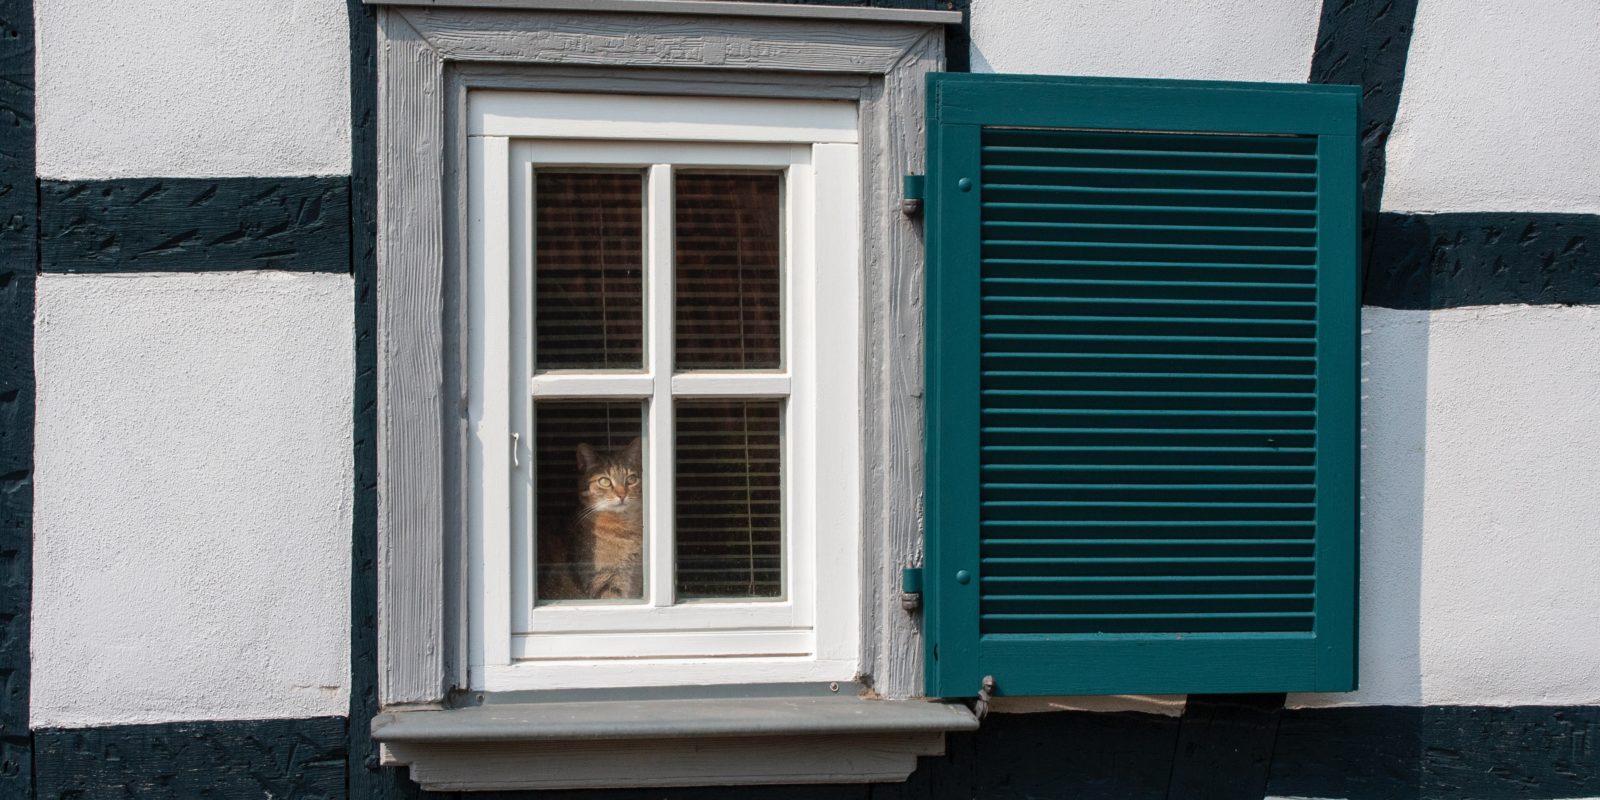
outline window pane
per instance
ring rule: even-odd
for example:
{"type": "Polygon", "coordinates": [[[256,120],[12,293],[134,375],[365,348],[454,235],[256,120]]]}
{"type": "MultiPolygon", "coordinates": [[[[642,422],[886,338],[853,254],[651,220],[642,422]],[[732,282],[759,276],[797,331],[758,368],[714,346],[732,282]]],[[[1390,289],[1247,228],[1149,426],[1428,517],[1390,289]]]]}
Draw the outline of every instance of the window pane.
{"type": "Polygon", "coordinates": [[[540,600],[611,599],[638,600],[644,598],[644,471],[642,467],[642,404],[638,401],[561,401],[536,404],[536,503],[538,596],[540,600]]]}
{"type": "Polygon", "coordinates": [[[780,400],[736,400],[680,401],[676,407],[675,488],[676,591],[678,598],[776,598],[782,595],[782,574],[780,400]]]}
{"type": "Polygon", "coordinates": [[[537,170],[535,203],[536,311],[535,353],[536,369],[642,369],[643,295],[643,177],[641,173],[566,172],[537,170]]]}
{"type": "Polygon", "coordinates": [[[781,367],[780,227],[780,175],[776,173],[752,174],[709,174],[679,173],[675,179],[676,297],[676,368],[682,370],[709,369],[775,369],[781,367]]]}

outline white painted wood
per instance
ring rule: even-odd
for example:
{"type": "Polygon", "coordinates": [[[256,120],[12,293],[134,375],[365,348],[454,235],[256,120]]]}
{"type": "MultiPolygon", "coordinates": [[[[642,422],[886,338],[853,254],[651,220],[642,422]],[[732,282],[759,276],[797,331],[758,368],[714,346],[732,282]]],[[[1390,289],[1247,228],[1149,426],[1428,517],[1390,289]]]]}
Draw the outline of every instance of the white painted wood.
{"type": "Polygon", "coordinates": [[[726,657],[651,659],[610,659],[547,661],[525,660],[508,665],[486,665],[482,669],[488,691],[522,691],[651,687],[827,682],[849,682],[859,673],[859,664],[854,660],[822,660],[809,655],[794,657],[726,657]]]}
{"type": "MultiPolygon", "coordinates": [[[[545,63],[533,71],[518,63],[456,62],[447,75],[447,92],[452,98],[452,104],[463,108],[468,91],[521,91],[641,94],[664,94],[696,96],[815,99],[858,101],[878,78],[867,72],[796,73],[741,69],[646,69],[545,63]]],[[[464,114],[457,121],[465,131],[464,114]]],[[[863,142],[871,135],[863,131],[863,142]]]]}
{"type": "Polygon", "coordinates": [[[858,146],[822,143],[814,148],[816,197],[814,229],[812,233],[816,291],[807,293],[814,307],[815,326],[810,333],[815,361],[808,373],[815,398],[810,405],[815,418],[811,469],[807,471],[816,481],[811,525],[817,534],[815,547],[826,556],[803,559],[822,570],[818,580],[831,588],[816,593],[816,617],[828,621],[827,635],[818,636],[818,658],[858,658],[861,626],[860,592],[850,590],[861,586],[862,535],[849,535],[861,526],[861,401],[860,368],[861,294],[860,243],[862,239],[859,204],[851,199],[860,195],[858,146]]]}
{"type": "MultiPolygon", "coordinates": [[[[510,523],[506,532],[510,553],[510,630],[525,630],[536,591],[535,580],[517,580],[522,575],[534,576],[535,544],[532,537],[510,535],[512,531],[537,531],[536,506],[533,501],[536,478],[534,407],[532,377],[535,362],[531,337],[509,334],[511,358],[509,362],[511,427],[517,435],[518,447],[514,460],[510,523]]],[[[507,167],[511,183],[508,190],[510,201],[509,231],[513,241],[508,247],[512,259],[509,285],[511,333],[532,329],[534,242],[530,230],[534,205],[535,182],[531,165],[518,160],[513,145],[507,167]]],[[[468,606],[477,597],[494,593],[470,586],[468,606]]],[[[469,548],[465,561],[475,561],[469,548]]]]}
{"type": "Polygon", "coordinates": [[[849,101],[735,98],[488,91],[470,92],[468,100],[468,134],[553,139],[644,140],[719,142],[776,142],[804,144],[858,141],[854,104],[849,101]]]}
{"type": "MultiPolygon", "coordinates": [[[[646,454],[648,469],[645,487],[647,507],[646,588],[649,605],[656,609],[667,609],[673,605],[675,541],[673,535],[674,475],[673,471],[674,433],[670,380],[658,380],[647,411],[646,454]]],[[[675,245],[673,167],[669,164],[656,164],[650,167],[647,196],[646,337],[646,356],[653,375],[670,376],[673,370],[674,281],[673,264],[675,245]]]]}
{"type": "Polygon", "coordinates": [[[784,397],[790,394],[792,381],[789,375],[778,373],[764,373],[752,371],[743,373],[727,372],[692,372],[673,375],[671,379],[671,393],[676,396],[707,397],[765,396],[772,397],[784,397]]]}
{"type": "MultiPolygon", "coordinates": [[[[751,602],[695,600],[668,607],[653,607],[645,603],[622,603],[614,601],[567,601],[540,606],[529,627],[514,630],[519,635],[549,633],[591,632],[660,631],[706,632],[718,629],[800,627],[801,614],[793,602],[780,600],[751,602]]],[[[716,651],[709,651],[704,655],[718,655],[716,651]]]]}
{"type": "Polygon", "coordinates": [[[532,634],[513,637],[512,658],[553,660],[610,658],[621,659],[703,657],[719,651],[758,656],[809,656],[815,649],[814,632],[803,629],[731,629],[700,632],[689,637],[680,631],[633,631],[617,633],[532,634]]]}
{"type": "Polygon", "coordinates": [[[529,381],[530,395],[539,398],[650,398],[655,392],[656,381],[650,374],[626,373],[585,373],[548,372],[533,375],[529,381]]]}
{"type": "Polygon", "coordinates": [[[386,744],[396,763],[410,764],[409,776],[430,791],[552,789],[687,786],[903,782],[916,767],[917,757],[943,753],[943,733],[878,734],[715,738],[675,738],[523,743],[386,744]]]}
{"type": "Polygon", "coordinates": [[[450,6],[542,10],[563,10],[766,17],[782,17],[821,20],[831,19],[912,23],[921,24],[961,24],[962,12],[912,9],[892,9],[811,5],[801,6],[777,5],[768,3],[695,0],[362,0],[369,5],[402,5],[440,7],[450,6]]]}
{"type": "Polygon", "coordinates": [[[517,142],[526,160],[544,165],[633,165],[645,169],[659,161],[680,167],[762,167],[785,168],[792,164],[810,162],[810,144],[765,144],[743,143],[735,149],[719,142],[615,141],[522,139],[517,142]]]}
{"type": "MultiPolygon", "coordinates": [[[[815,280],[817,270],[815,240],[818,197],[814,159],[811,168],[792,168],[787,175],[784,204],[787,221],[781,289],[785,308],[782,320],[784,331],[782,361],[793,377],[789,401],[784,406],[783,452],[784,456],[783,526],[785,591],[800,600],[798,611],[802,624],[817,626],[820,639],[830,639],[843,620],[818,619],[816,608],[821,589],[818,585],[819,538],[834,533],[820,530],[815,526],[817,469],[816,446],[817,419],[815,415],[818,360],[816,356],[815,315],[818,295],[823,289],[815,280]]],[[[853,202],[849,191],[844,191],[845,202],[853,202]]]]}
{"type": "MultiPolygon", "coordinates": [[[[815,409],[822,372],[835,362],[858,363],[856,349],[818,357],[820,252],[829,255],[827,279],[858,283],[859,252],[852,235],[837,244],[838,229],[818,230],[819,214],[856,221],[856,145],[756,145],[734,141],[672,143],[666,145],[560,140],[520,140],[510,145],[511,173],[526,174],[544,164],[647,164],[645,282],[646,364],[640,373],[565,371],[530,376],[529,393],[533,398],[632,397],[646,399],[647,593],[643,603],[568,603],[526,606],[513,614],[516,624],[503,629],[513,644],[510,654],[490,658],[485,650],[485,668],[517,660],[665,656],[761,656],[816,652],[818,639],[825,640],[830,657],[845,661],[858,652],[857,560],[860,549],[856,520],[859,501],[854,468],[836,471],[831,487],[845,497],[819,497],[819,446],[858,448],[858,385],[852,373],[828,391],[846,399],[824,419],[815,409]],[[784,311],[787,358],[806,373],[721,371],[673,374],[673,169],[663,156],[684,155],[703,160],[710,148],[718,149],[722,164],[750,167],[785,166],[784,311]],[[674,603],[672,453],[673,401],[677,397],[785,397],[785,601],[674,603]],[[849,590],[829,591],[830,616],[819,621],[819,553],[830,553],[827,574],[849,590]],[[651,632],[650,650],[627,651],[626,632],[651,632]],[[814,162],[824,147],[830,160],[825,188],[818,190],[814,162]],[[822,530],[814,522],[818,506],[837,507],[836,524],[822,530]],[[823,426],[836,432],[818,438],[823,426]]],[[[827,324],[849,329],[838,341],[852,348],[858,346],[859,294],[847,289],[844,306],[829,302],[827,324]]],[[[635,102],[631,96],[564,96],[589,112],[606,119],[609,106],[635,102]]],[[[770,125],[776,104],[751,101],[739,119],[753,125],[770,125]]],[[[525,323],[510,338],[531,342],[531,297],[509,292],[527,306],[511,315],[525,323]]],[[[512,592],[481,582],[481,605],[492,609],[510,601],[512,592]]],[[[530,558],[515,559],[511,583],[531,587],[534,571],[530,558]]],[[[518,238],[532,239],[529,209],[510,228],[518,238]]],[[[516,520],[532,514],[531,495],[513,498],[530,509],[503,517],[516,520]]],[[[530,540],[534,526],[507,530],[508,537],[530,540]]],[[[514,246],[531,265],[531,243],[514,246]]],[[[519,587],[516,594],[530,604],[534,591],[519,587]]],[[[744,100],[724,100],[720,109],[739,108],[744,100]]],[[[791,109],[784,109],[775,119],[788,121],[791,109]]],[[[690,102],[682,113],[698,112],[700,107],[690,102]]],[[[531,540],[518,549],[532,551],[531,540]]]]}
{"type": "Polygon", "coordinates": [[[512,439],[510,377],[514,371],[511,354],[510,207],[511,186],[508,139],[501,137],[479,137],[468,142],[469,169],[468,350],[469,385],[481,385],[484,391],[468,393],[469,451],[468,477],[469,551],[483,556],[468,559],[469,580],[482,586],[485,594],[505,601],[486,604],[469,618],[471,658],[475,663],[501,663],[509,660],[509,638],[504,633],[510,627],[512,478],[521,471],[520,438],[512,439]]]}

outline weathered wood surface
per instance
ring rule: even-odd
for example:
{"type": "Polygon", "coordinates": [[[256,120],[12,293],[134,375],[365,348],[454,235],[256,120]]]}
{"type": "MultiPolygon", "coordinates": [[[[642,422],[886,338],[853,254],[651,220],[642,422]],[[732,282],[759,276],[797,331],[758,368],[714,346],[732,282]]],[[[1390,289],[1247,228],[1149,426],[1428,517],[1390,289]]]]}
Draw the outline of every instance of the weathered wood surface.
{"type": "Polygon", "coordinates": [[[695,738],[548,742],[517,744],[475,742],[446,745],[392,745],[394,756],[410,763],[410,776],[428,790],[486,789],[569,789],[592,788],[867,783],[903,781],[917,766],[917,756],[938,755],[944,747],[941,733],[775,737],[695,738]]]}
{"type": "Polygon", "coordinates": [[[381,5],[517,9],[526,10],[571,10],[589,12],[672,13],[714,16],[769,17],[801,18],[811,20],[848,20],[929,24],[960,24],[963,18],[962,12],[906,5],[881,4],[877,6],[846,5],[836,0],[823,0],[814,4],[792,4],[785,2],[740,2],[696,0],[365,0],[367,4],[381,5]]]}
{"type": "Polygon", "coordinates": [[[865,400],[864,534],[869,549],[867,591],[876,603],[865,630],[876,633],[877,643],[868,650],[878,692],[892,699],[923,695],[923,647],[920,612],[909,615],[900,605],[900,569],[923,564],[923,541],[924,248],[922,223],[899,212],[902,177],[925,172],[925,75],[943,68],[943,32],[929,30],[884,79],[879,97],[866,105],[885,141],[864,155],[863,219],[869,221],[865,265],[867,325],[865,400]]]}
{"type": "MultiPolygon", "coordinates": [[[[154,800],[193,800],[197,798],[304,798],[311,800],[335,800],[346,797],[345,720],[339,716],[296,720],[229,721],[120,726],[74,730],[45,730],[37,732],[37,797],[41,800],[93,800],[136,797],[154,800]]],[[[6,797],[28,797],[26,793],[6,797]]]]}
{"type": "Polygon", "coordinates": [[[1259,800],[1264,796],[1281,711],[1286,695],[1278,694],[1190,695],[1181,721],[1167,797],[1171,800],[1202,798],[1209,800],[1259,800]]]}
{"type": "Polygon", "coordinates": [[[467,61],[453,66],[447,74],[449,105],[458,106],[456,98],[464,98],[467,90],[475,89],[640,94],[682,93],[703,95],[858,100],[874,80],[870,76],[850,73],[791,74],[757,71],[730,71],[713,73],[703,70],[665,68],[645,70],[581,66],[541,65],[535,70],[526,66],[467,61]]]}
{"type": "Polygon", "coordinates": [[[610,66],[753,69],[884,74],[928,32],[925,26],[833,21],[822,27],[802,20],[679,17],[668,15],[598,14],[429,8],[397,9],[446,60],[576,64],[610,66]]]}
{"type": "Polygon", "coordinates": [[[446,521],[444,514],[443,304],[442,291],[444,260],[441,169],[443,111],[439,91],[443,65],[436,52],[394,11],[383,11],[380,27],[378,179],[377,375],[380,392],[378,424],[380,695],[381,704],[435,702],[447,689],[444,585],[446,521]]]}
{"type": "Polygon", "coordinates": [[[1535,212],[1510,212],[1415,214],[1385,212],[1377,214],[1363,290],[1363,304],[1406,309],[1432,309],[1495,304],[1575,305],[1600,303],[1600,215],[1535,212]]]}
{"type": "Polygon", "coordinates": [[[465,312],[458,287],[464,262],[461,212],[465,93],[472,86],[759,96],[857,98],[863,105],[864,286],[867,290],[868,338],[891,340],[866,359],[864,441],[869,471],[863,527],[868,557],[864,570],[863,671],[879,677],[877,691],[896,698],[921,693],[918,623],[898,607],[898,569],[918,558],[922,531],[916,491],[884,501],[876,486],[920,486],[921,241],[919,225],[898,213],[899,180],[906,170],[920,171],[922,155],[922,75],[940,66],[943,30],[928,26],[840,23],[822,29],[795,21],[752,19],[698,20],[666,17],[390,8],[380,16],[380,114],[398,116],[380,134],[379,331],[380,438],[408,436],[403,448],[383,447],[380,457],[381,682],[383,703],[434,703],[466,679],[458,657],[465,631],[460,593],[465,556],[447,488],[459,482],[461,378],[450,366],[459,362],[465,312]],[[592,63],[609,68],[583,72],[570,65],[592,63]],[[516,63],[473,63],[474,58],[516,63]],[[390,496],[402,504],[388,510],[390,496]]]}
{"type": "Polygon", "coordinates": [[[0,688],[0,797],[28,797],[33,781],[33,763],[29,731],[33,492],[32,475],[35,412],[34,317],[37,259],[37,195],[35,188],[34,6],[27,0],[0,0],[0,139],[0,688]]]}
{"type": "Polygon", "coordinates": [[[1287,710],[1279,722],[1267,790],[1270,796],[1335,797],[1351,800],[1444,800],[1448,798],[1514,798],[1536,800],[1600,796],[1600,706],[1572,707],[1405,707],[1381,706],[1287,710]]]}
{"type": "Polygon", "coordinates": [[[349,178],[338,177],[144,178],[86,181],[41,181],[39,186],[42,269],[52,272],[205,271],[266,269],[344,273],[350,271],[349,178]]]}

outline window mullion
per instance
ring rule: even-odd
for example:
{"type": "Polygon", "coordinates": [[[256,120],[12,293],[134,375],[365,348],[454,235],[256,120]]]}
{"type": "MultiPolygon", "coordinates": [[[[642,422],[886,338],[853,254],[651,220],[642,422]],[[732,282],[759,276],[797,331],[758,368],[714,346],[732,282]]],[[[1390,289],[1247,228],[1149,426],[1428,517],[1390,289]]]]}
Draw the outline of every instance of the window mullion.
{"type": "Polygon", "coordinates": [[[674,213],[673,166],[660,163],[650,168],[647,192],[648,265],[646,270],[647,320],[646,346],[653,389],[648,414],[646,495],[648,519],[647,582],[650,605],[657,607],[671,606],[674,602],[673,473],[674,436],[671,385],[673,350],[674,213]]]}

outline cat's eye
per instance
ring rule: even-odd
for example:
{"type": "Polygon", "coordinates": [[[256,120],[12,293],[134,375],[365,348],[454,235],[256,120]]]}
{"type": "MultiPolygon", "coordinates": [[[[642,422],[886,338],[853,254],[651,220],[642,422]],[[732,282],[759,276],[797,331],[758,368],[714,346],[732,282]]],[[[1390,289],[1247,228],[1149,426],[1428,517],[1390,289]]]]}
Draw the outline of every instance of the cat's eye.
{"type": "MultiPolygon", "coordinates": [[[[555,400],[536,403],[535,469],[537,506],[530,524],[536,534],[536,595],[539,603],[590,602],[636,603],[645,597],[647,576],[641,567],[647,557],[645,520],[620,506],[615,493],[628,474],[638,470],[639,449],[629,448],[643,433],[643,405],[637,401],[571,401],[555,400]],[[596,550],[595,544],[602,536],[609,547],[596,550]]],[[[621,505],[637,509],[636,492],[628,492],[621,505]]]]}
{"type": "Polygon", "coordinates": [[[639,479],[637,475],[629,475],[627,478],[627,485],[631,486],[639,484],[639,479]]]}

